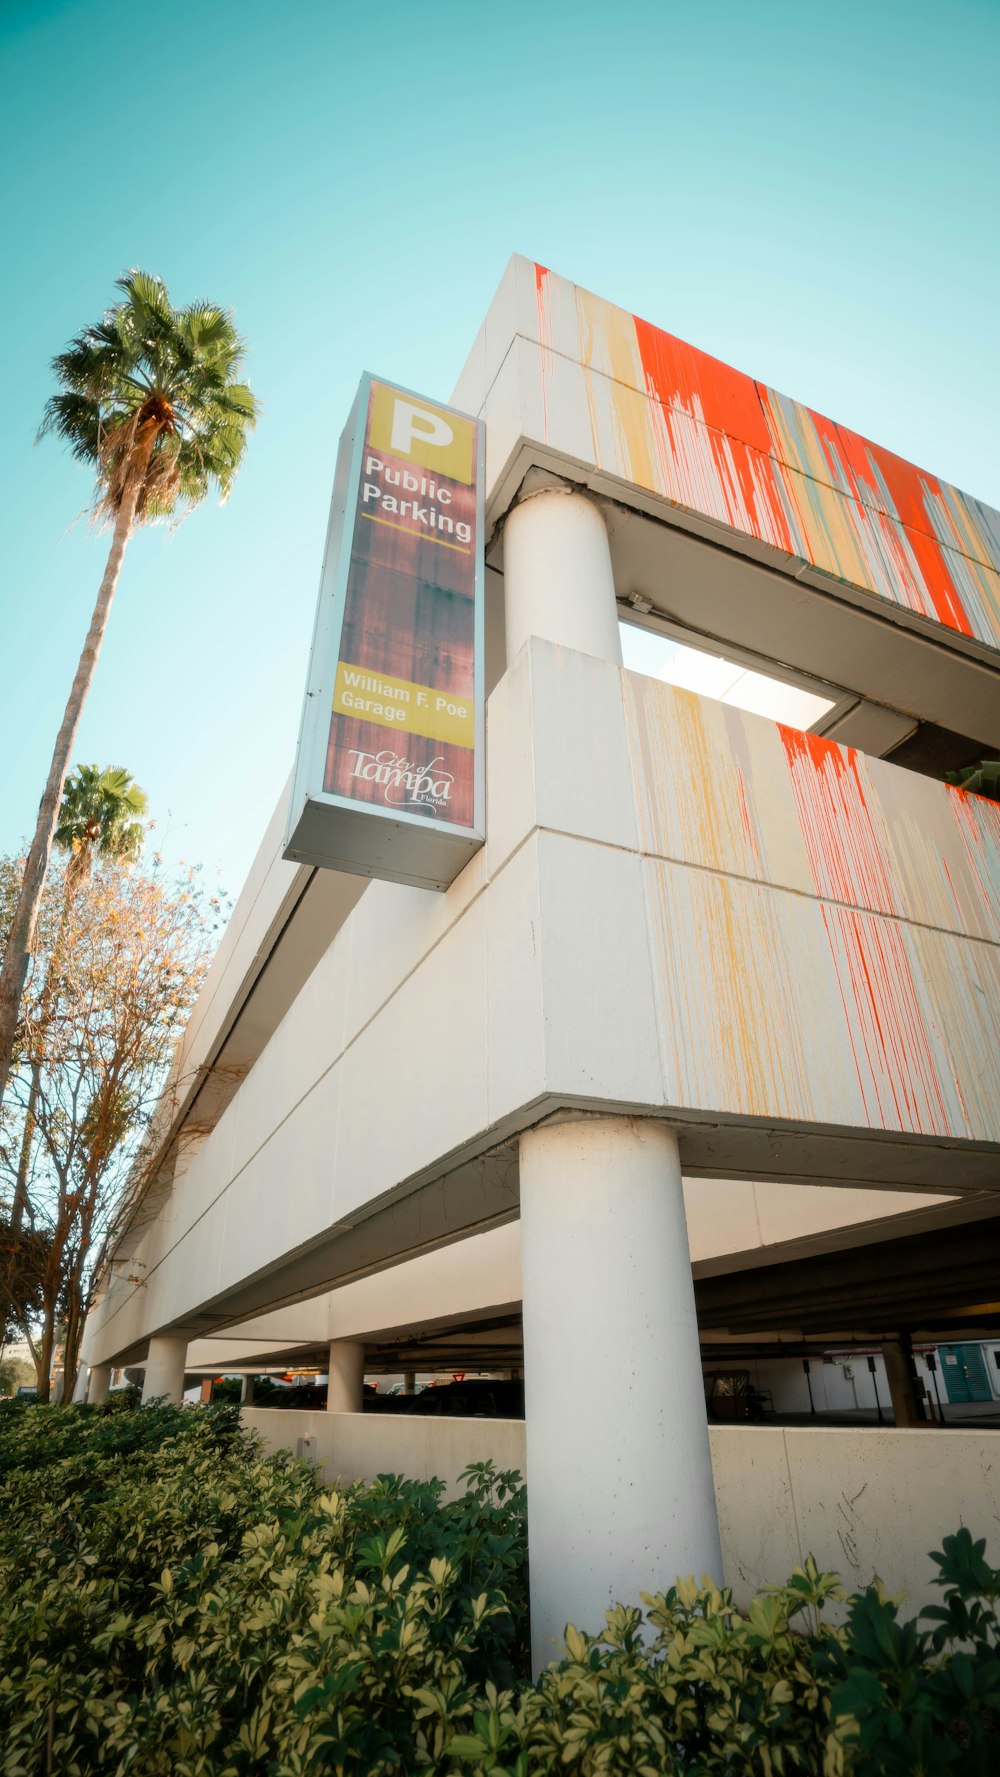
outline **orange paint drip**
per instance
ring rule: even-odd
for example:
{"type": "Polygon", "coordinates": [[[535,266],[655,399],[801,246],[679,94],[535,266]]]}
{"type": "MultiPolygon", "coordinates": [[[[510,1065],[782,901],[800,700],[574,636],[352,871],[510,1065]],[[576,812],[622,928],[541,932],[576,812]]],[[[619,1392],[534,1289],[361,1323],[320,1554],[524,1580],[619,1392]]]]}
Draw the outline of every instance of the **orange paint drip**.
{"type": "Polygon", "coordinates": [[[974,633],[959,592],[950,573],[942,546],[934,534],[927,504],[932,500],[944,507],[944,494],[938,479],[886,449],[876,445],[841,425],[835,429],[857,495],[903,524],[925,586],[940,623],[971,637],[974,633]]]}
{"type": "Polygon", "coordinates": [[[551,332],[549,288],[550,271],[535,261],[534,266],[539,335],[541,351],[543,427],[543,440],[548,441],[548,422],[547,385],[552,369],[551,332]]]}
{"type": "Polygon", "coordinates": [[[851,993],[845,997],[849,1028],[859,1026],[865,1066],[861,1074],[862,1090],[871,1124],[946,1135],[950,1127],[946,1103],[942,1092],[902,928],[853,908],[824,909],[824,921],[838,975],[846,968],[851,993]]]}
{"type": "Polygon", "coordinates": [[[635,331],[644,372],[650,392],[667,407],[677,407],[716,430],[765,454],[770,446],[767,425],[753,379],[666,332],[635,317],[635,331]]]}
{"type": "Polygon", "coordinates": [[[776,724],[787,762],[791,787],[817,895],[883,913],[903,914],[886,848],[884,831],[869,806],[861,760],[856,750],[782,724],[776,724]]]}

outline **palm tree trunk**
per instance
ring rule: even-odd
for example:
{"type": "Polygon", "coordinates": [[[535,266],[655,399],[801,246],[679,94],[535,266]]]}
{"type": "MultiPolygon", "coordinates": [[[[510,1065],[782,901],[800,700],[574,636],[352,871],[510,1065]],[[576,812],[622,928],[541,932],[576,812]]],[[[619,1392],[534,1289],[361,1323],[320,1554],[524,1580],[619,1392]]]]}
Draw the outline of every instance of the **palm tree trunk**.
{"type": "Polygon", "coordinates": [[[3,1100],[12,1060],[19,1011],[62,792],[87,692],[93,677],[127,543],[132,530],[138,498],[158,428],[151,428],[146,436],[137,438],[137,461],[115,523],[111,548],[90,624],[55,745],[48,776],[8,938],[0,978],[0,1107],[3,1100]]]}
{"type": "Polygon", "coordinates": [[[36,1059],[32,1064],[32,1070],[14,1190],[11,1218],[11,1230],[13,1235],[19,1235],[29,1200],[28,1183],[36,1123],[36,1113],[42,1072],[36,1059]]]}

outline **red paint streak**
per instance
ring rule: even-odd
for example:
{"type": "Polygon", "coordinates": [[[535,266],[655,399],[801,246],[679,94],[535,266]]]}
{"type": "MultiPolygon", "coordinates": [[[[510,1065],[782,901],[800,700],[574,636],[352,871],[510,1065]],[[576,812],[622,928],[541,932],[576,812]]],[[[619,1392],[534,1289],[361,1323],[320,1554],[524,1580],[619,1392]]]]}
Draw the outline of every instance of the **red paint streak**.
{"type": "Polygon", "coordinates": [[[777,723],[785,754],[800,826],[807,851],[816,894],[884,913],[900,913],[894,878],[886,860],[883,835],[876,813],[869,808],[861,758],[856,749],[840,747],[836,742],[777,723]]]}
{"type": "MultiPolygon", "coordinates": [[[[949,1119],[903,938],[896,926],[850,908],[830,911],[847,966],[855,1008],[860,1020],[866,1060],[880,1120],[884,1123],[883,1091],[887,1086],[898,1128],[949,1134],[949,1119]]],[[[839,970],[838,945],[827,921],[835,968],[839,970]]],[[[862,1091],[867,1103],[869,1097],[862,1075],[862,1091]]]]}
{"type": "MultiPolygon", "coordinates": [[[[956,786],[947,785],[951,800],[950,807],[957,826],[966,862],[984,908],[988,921],[992,924],[995,915],[996,897],[989,854],[992,849],[989,838],[989,827],[996,829],[993,844],[1000,853],[1000,806],[992,799],[956,786]]],[[[956,907],[960,904],[949,872],[945,866],[956,907]]]]}
{"type": "Polygon", "coordinates": [[[837,429],[843,455],[859,500],[864,487],[869,502],[901,521],[939,622],[970,637],[974,634],[957,587],[950,573],[943,547],[931,533],[925,495],[945,503],[938,478],[840,425],[837,429]],[[876,470],[881,477],[882,486],[876,479],[876,470]]]}
{"type": "MultiPolygon", "coordinates": [[[[778,489],[784,482],[780,424],[773,411],[772,392],[751,378],[638,317],[633,318],[647,389],[666,411],[668,430],[670,409],[679,409],[708,426],[717,492],[723,492],[735,473],[744,513],[729,517],[729,522],[744,528],[748,514],[751,534],[794,555],[802,552],[802,543],[792,538],[778,489]],[[763,500],[767,514],[757,510],[763,500]]],[[[940,624],[967,635],[974,633],[959,590],[949,569],[947,554],[931,532],[925,497],[942,498],[939,480],[809,408],[805,410],[824,456],[829,484],[843,491],[846,486],[860,504],[862,486],[867,491],[867,502],[901,521],[927,597],[940,624]],[[888,499],[876,483],[874,464],[884,481],[888,499]]],[[[540,293],[546,270],[536,265],[536,279],[540,293]]],[[[788,465],[808,474],[805,463],[788,465]]]]}
{"type": "Polygon", "coordinates": [[[859,1061],[849,1012],[840,972],[836,965],[836,947],[828,916],[828,910],[826,906],[821,905],[821,912],[823,923],[834,964],[834,974],[844,1013],[844,1023],[851,1049],[861,1095],[866,1111],[870,1115],[864,1075],[859,1061]]]}
{"type": "Polygon", "coordinates": [[[550,274],[548,269],[536,262],[534,264],[539,335],[539,341],[542,348],[541,355],[541,384],[543,419],[543,440],[548,441],[547,392],[547,382],[551,369],[551,353],[549,343],[550,330],[548,312],[548,281],[550,274]]]}
{"type": "Polygon", "coordinates": [[[665,407],[678,407],[714,429],[765,454],[770,451],[770,439],[764,415],[753,379],[681,340],[635,317],[636,336],[648,388],[665,407]]]}
{"type": "MultiPolygon", "coordinates": [[[[799,554],[778,489],[779,469],[770,455],[770,434],[753,379],[635,317],[636,338],[648,393],[660,404],[674,462],[684,463],[688,453],[677,437],[671,414],[679,410],[700,424],[699,443],[712,459],[704,463],[702,487],[688,491],[688,502],[788,554],[799,554]]],[[[663,465],[668,486],[674,479],[671,463],[663,465]]]]}
{"type": "Polygon", "coordinates": [[[957,588],[950,573],[945,552],[935,539],[907,527],[905,534],[917,561],[921,576],[940,622],[968,636],[974,633],[957,588]]]}
{"type": "Polygon", "coordinates": [[[736,785],[738,797],[741,823],[745,839],[751,855],[759,863],[759,849],[757,841],[757,835],[751,820],[746,793],[746,787],[743,772],[737,767],[736,776],[736,785]]]}
{"type": "MultiPolygon", "coordinates": [[[[888,1075],[894,1111],[898,1122],[902,1122],[899,1099],[893,1075],[892,1054],[887,1044],[879,1009],[879,995],[876,991],[865,952],[862,932],[859,928],[857,912],[847,912],[846,924],[855,948],[853,963],[859,964],[867,993],[868,1009],[873,1021],[878,1039],[878,1057],[882,1068],[888,1075]]],[[[872,933],[879,953],[880,975],[884,976],[884,959],[877,931],[872,933]]],[[[909,1096],[904,1091],[904,1100],[909,1096]]]]}

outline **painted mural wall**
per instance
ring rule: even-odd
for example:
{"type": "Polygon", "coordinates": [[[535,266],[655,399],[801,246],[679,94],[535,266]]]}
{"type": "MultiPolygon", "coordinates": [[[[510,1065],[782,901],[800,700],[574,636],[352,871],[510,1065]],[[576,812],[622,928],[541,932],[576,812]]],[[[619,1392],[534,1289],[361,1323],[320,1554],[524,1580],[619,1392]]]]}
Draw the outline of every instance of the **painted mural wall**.
{"type": "Polygon", "coordinates": [[[543,437],[556,447],[563,443],[560,421],[568,406],[577,407],[567,366],[579,366],[595,465],[835,579],[989,646],[1000,649],[1000,513],[864,438],[684,342],[535,265],[535,317],[523,318],[541,345],[543,437]]]}
{"type": "Polygon", "coordinates": [[[647,854],[646,899],[667,1102],[724,1112],[956,1138],[1000,1140],[997,1110],[1000,1046],[1000,806],[834,744],[639,675],[623,674],[641,850],[647,854]]]}

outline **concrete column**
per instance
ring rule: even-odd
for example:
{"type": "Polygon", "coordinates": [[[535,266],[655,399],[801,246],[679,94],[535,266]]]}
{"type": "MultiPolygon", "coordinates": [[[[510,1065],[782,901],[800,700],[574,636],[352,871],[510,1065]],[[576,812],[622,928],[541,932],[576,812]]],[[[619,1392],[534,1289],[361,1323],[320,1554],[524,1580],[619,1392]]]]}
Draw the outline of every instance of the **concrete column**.
{"type": "Polygon", "coordinates": [[[86,1399],[89,1404],[99,1405],[106,1399],[111,1381],[112,1367],[108,1365],[97,1365],[90,1367],[86,1399]]]}
{"type": "Polygon", "coordinates": [[[882,1342],[882,1351],[896,1427],[920,1425],[927,1421],[923,1401],[915,1388],[916,1376],[909,1335],[899,1334],[882,1342]]]}
{"type": "Polygon", "coordinates": [[[240,1400],[242,1405],[249,1406],[253,1406],[254,1396],[254,1388],[255,1378],[251,1375],[245,1375],[242,1379],[240,1400]]]}
{"type": "Polygon", "coordinates": [[[416,1391],[416,1372],[405,1372],[403,1376],[402,1393],[405,1395],[414,1395],[416,1391]]]}
{"type": "Polygon", "coordinates": [[[363,1404],[364,1347],[361,1343],[349,1341],[336,1341],[331,1343],[329,1350],[328,1411],[335,1412],[362,1412],[363,1404]]]}
{"type": "Polygon", "coordinates": [[[710,1574],[721,1584],[722,1567],[677,1139],[664,1125],[646,1119],[597,1118],[540,1127],[519,1140],[529,1548],[533,1666],[537,1670],[557,1655],[566,1622],[596,1633],[611,1603],[640,1603],[639,1592],[666,1589],[678,1576],[710,1574]]]}
{"type": "Polygon", "coordinates": [[[504,585],[507,663],[511,664],[529,637],[533,635],[578,651],[621,664],[622,656],[608,536],[601,508],[589,497],[554,486],[522,500],[507,516],[504,529],[504,585]]]}
{"type": "Polygon", "coordinates": [[[72,1398],[74,1403],[82,1403],[86,1401],[89,1381],[89,1366],[80,1362],[72,1398]]]}
{"type": "Polygon", "coordinates": [[[150,1339],[144,1372],[142,1403],[163,1396],[175,1405],[182,1400],[188,1339],[184,1336],[168,1335],[150,1339]]]}

